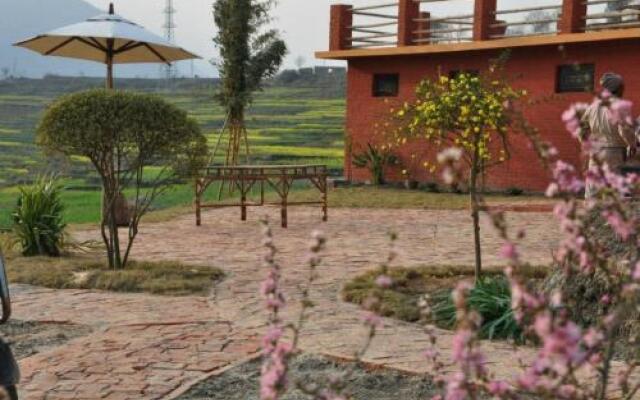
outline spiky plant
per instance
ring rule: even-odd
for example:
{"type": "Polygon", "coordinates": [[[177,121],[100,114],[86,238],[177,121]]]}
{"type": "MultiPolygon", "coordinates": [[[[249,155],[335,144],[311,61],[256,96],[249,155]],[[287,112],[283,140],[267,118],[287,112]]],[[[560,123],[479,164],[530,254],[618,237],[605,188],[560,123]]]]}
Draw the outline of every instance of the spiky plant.
{"type": "Polygon", "coordinates": [[[66,224],[63,217],[64,208],[61,198],[62,187],[54,177],[41,177],[33,185],[21,187],[16,207],[12,215],[13,219],[13,231],[22,248],[22,255],[27,256],[33,256],[42,255],[55,257],[60,256],[61,250],[63,246],[66,224]]]}
{"type": "Polygon", "coordinates": [[[359,168],[367,168],[371,173],[374,185],[380,185],[385,183],[384,172],[385,174],[385,168],[389,165],[397,162],[397,158],[387,149],[380,149],[368,142],[366,149],[360,153],[353,155],[353,165],[359,168]]]}
{"type": "MultiPolygon", "coordinates": [[[[513,339],[517,341],[523,340],[523,331],[515,319],[511,304],[511,292],[508,280],[503,277],[482,277],[471,291],[467,300],[469,307],[479,313],[482,318],[481,336],[488,339],[513,339]]],[[[451,292],[448,291],[438,296],[432,309],[435,322],[440,326],[450,329],[455,328],[456,320],[456,308],[451,298],[451,292]]]]}

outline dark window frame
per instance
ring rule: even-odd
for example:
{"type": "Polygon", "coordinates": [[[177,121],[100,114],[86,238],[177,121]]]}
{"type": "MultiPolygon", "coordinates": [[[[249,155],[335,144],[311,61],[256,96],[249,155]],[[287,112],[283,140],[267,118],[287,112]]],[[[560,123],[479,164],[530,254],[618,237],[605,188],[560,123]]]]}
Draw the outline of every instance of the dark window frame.
{"type": "Polygon", "coordinates": [[[556,80],[555,91],[557,94],[574,93],[591,93],[595,90],[596,80],[596,67],[595,63],[581,63],[579,64],[567,64],[559,65],[556,70],[556,80]],[[569,72],[589,74],[591,82],[579,88],[577,84],[570,85],[572,84],[567,85],[563,78],[563,73],[567,72],[569,72]]]}
{"type": "Polygon", "coordinates": [[[377,98],[384,97],[398,97],[400,88],[400,73],[377,73],[373,75],[372,84],[372,96],[377,98]],[[389,91],[387,90],[383,90],[380,86],[381,82],[388,79],[394,80],[395,88],[389,91]]]}

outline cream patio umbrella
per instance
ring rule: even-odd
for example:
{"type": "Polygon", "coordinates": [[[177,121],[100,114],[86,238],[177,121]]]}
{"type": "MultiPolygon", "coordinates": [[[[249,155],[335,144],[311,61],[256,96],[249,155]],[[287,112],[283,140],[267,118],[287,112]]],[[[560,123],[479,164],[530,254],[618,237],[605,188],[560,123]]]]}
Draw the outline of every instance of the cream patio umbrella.
{"type": "Polygon", "coordinates": [[[86,21],[57,29],[14,44],[14,46],[23,47],[46,56],[55,56],[93,61],[106,64],[107,68],[106,88],[113,88],[113,64],[148,63],[164,63],[169,64],[175,61],[200,58],[196,55],[173,44],[138,25],[114,13],[114,7],[112,2],[109,8],[109,13],[90,18],[86,21]]]}
{"type": "MultiPolygon", "coordinates": [[[[82,22],[57,29],[14,44],[16,46],[23,47],[46,56],[55,56],[93,61],[106,64],[107,68],[106,88],[113,89],[113,64],[150,63],[170,63],[176,61],[199,58],[198,56],[173,44],[115,13],[113,3],[110,3],[109,13],[94,17],[82,22]]],[[[122,193],[116,203],[116,218],[118,226],[129,226],[127,202],[122,193]]]]}

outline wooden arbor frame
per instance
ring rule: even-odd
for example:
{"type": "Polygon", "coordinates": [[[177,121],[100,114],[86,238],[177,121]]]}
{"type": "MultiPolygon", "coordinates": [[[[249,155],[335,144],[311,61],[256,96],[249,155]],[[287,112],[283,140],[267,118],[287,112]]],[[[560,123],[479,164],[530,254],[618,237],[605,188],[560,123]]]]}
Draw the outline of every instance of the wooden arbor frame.
{"type": "Polygon", "coordinates": [[[200,226],[202,222],[201,212],[203,208],[241,207],[241,221],[247,221],[247,207],[270,205],[276,205],[281,207],[281,223],[283,228],[287,228],[288,224],[287,206],[310,205],[321,205],[323,215],[322,219],[326,222],[328,218],[328,174],[326,165],[277,165],[272,166],[212,166],[205,169],[195,183],[195,203],[196,225],[200,226]],[[239,191],[240,197],[240,203],[204,203],[203,198],[207,189],[215,182],[227,183],[239,191]],[[291,188],[295,181],[309,181],[319,190],[321,197],[319,201],[306,201],[290,202],[288,198],[291,188]],[[278,194],[280,201],[276,203],[267,203],[265,199],[265,183],[271,187],[278,194]],[[260,188],[260,201],[250,201],[249,196],[251,191],[258,184],[260,188]]]}

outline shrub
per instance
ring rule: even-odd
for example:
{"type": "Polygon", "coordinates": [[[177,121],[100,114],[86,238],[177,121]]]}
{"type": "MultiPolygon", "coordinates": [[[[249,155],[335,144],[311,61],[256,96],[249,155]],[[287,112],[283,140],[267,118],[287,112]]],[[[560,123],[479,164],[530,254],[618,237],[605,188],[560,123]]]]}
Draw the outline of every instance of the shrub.
{"type": "Polygon", "coordinates": [[[441,191],[439,184],[436,182],[427,182],[424,186],[424,187],[427,192],[434,193],[440,193],[441,191]]]}
{"type": "Polygon", "coordinates": [[[61,194],[62,188],[54,178],[42,177],[31,186],[20,188],[20,193],[15,211],[13,213],[13,231],[21,245],[23,255],[28,256],[44,255],[56,257],[60,255],[64,240],[64,233],[66,226],[63,219],[64,207],[61,200],[61,194]]]}
{"type": "MultiPolygon", "coordinates": [[[[482,318],[482,325],[480,331],[482,337],[490,339],[514,339],[520,342],[523,338],[523,331],[515,319],[511,305],[511,299],[510,282],[504,277],[497,276],[493,277],[483,277],[470,292],[467,299],[470,309],[479,313],[482,318]]],[[[433,316],[437,325],[450,329],[455,328],[457,317],[457,309],[452,300],[451,291],[436,296],[434,308],[432,308],[433,316]]]]}
{"type": "Polygon", "coordinates": [[[524,190],[520,188],[516,187],[510,187],[506,189],[506,194],[510,196],[520,196],[524,194],[524,190]]]}
{"type": "Polygon", "coordinates": [[[353,158],[353,165],[359,168],[366,168],[371,172],[373,184],[380,185],[385,183],[385,168],[389,165],[398,163],[397,157],[392,154],[388,149],[379,149],[368,142],[366,150],[354,155],[353,158]]]}

